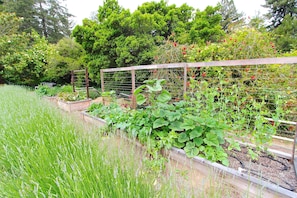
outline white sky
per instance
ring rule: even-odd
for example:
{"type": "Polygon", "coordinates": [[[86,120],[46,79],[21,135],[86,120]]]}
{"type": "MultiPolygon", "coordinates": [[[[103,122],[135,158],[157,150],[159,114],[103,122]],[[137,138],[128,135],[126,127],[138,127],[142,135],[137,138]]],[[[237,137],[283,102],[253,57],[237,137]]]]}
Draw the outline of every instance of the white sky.
{"type": "MultiPolygon", "coordinates": [[[[100,5],[103,5],[103,0],[85,0],[81,1],[77,0],[65,0],[66,7],[67,7],[69,12],[76,16],[73,20],[75,24],[81,24],[84,18],[90,18],[93,12],[97,12],[100,5]]],[[[256,15],[260,11],[262,15],[266,10],[260,6],[265,4],[265,0],[234,0],[236,6],[239,12],[244,12],[246,15],[251,17],[256,15]]],[[[179,6],[185,3],[197,9],[203,10],[208,5],[215,6],[221,0],[168,0],[168,5],[175,4],[179,6]]],[[[150,2],[154,0],[118,0],[120,6],[130,10],[132,12],[137,9],[137,7],[145,2],[150,2]]],[[[154,1],[160,1],[156,0],[154,1]]]]}

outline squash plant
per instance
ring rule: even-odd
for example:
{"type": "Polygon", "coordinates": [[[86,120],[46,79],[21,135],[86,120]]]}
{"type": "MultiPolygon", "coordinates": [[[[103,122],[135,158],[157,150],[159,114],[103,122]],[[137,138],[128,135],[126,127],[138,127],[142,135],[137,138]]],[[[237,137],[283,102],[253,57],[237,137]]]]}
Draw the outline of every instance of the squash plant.
{"type": "Polygon", "coordinates": [[[202,115],[198,112],[194,106],[192,106],[193,103],[183,101],[177,102],[171,102],[171,94],[166,90],[164,90],[162,86],[166,81],[162,79],[146,80],[146,84],[137,88],[134,93],[136,97],[137,104],[140,105],[146,104],[147,106],[143,107],[143,110],[148,112],[149,121],[152,123],[150,135],[151,135],[150,139],[154,141],[157,149],[170,148],[173,146],[184,149],[185,152],[188,157],[200,156],[209,160],[221,162],[223,164],[228,166],[228,162],[227,155],[222,146],[225,142],[224,137],[224,132],[227,128],[227,126],[224,122],[214,118],[206,113],[202,115]]]}

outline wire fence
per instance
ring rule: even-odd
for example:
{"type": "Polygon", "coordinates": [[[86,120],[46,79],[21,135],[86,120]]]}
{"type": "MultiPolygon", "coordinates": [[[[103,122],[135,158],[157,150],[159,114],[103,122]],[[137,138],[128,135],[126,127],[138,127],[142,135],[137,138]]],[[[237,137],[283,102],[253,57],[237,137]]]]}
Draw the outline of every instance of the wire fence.
{"type": "Polygon", "coordinates": [[[82,91],[86,93],[86,98],[89,98],[89,82],[88,69],[84,69],[80,70],[75,70],[71,71],[71,81],[73,92],[80,91],[82,91]]]}
{"type": "MultiPolygon", "coordinates": [[[[146,80],[151,79],[165,79],[166,83],[164,87],[171,93],[173,101],[181,101],[185,96],[191,98],[200,94],[200,99],[201,105],[206,105],[208,96],[214,93],[218,113],[226,119],[236,120],[239,124],[241,115],[248,116],[255,116],[260,112],[265,114],[268,118],[272,118],[277,112],[281,110],[283,115],[282,119],[290,121],[297,121],[297,57],[286,57],[282,58],[272,58],[241,60],[208,62],[165,64],[157,65],[137,66],[122,68],[101,69],[101,87],[103,92],[114,90],[117,96],[131,101],[131,107],[136,108],[135,99],[133,95],[134,90],[146,80]],[[237,117],[232,118],[235,114],[237,117]],[[281,109],[277,108],[281,105],[281,109]]],[[[295,133],[295,126],[283,123],[278,128],[278,134],[288,137],[293,137],[295,133]]],[[[254,122],[251,117],[249,123],[254,122]]]]}

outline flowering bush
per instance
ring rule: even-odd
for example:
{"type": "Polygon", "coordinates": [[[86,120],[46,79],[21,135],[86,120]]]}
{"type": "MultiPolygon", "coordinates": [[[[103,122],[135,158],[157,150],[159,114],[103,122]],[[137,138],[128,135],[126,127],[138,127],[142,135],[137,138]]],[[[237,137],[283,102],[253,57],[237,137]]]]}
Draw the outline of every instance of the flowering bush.
{"type": "Polygon", "coordinates": [[[226,36],[220,43],[209,43],[205,46],[198,46],[191,49],[187,58],[188,62],[213,61],[220,60],[228,60],[247,59],[267,57],[272,57],[277,56],[278,52],[275,47],[275,45],[272,40],[268,33],[264,33],[260,32],[255,29],[251,28],[246,28],[237,31],[231,34],[226,36]]]}
{"type": "Polygon", "coordinates": [[[154,60],[153,64],[157,64],[174,63],[186,62],[187,58],[187,55],[189,50],[189,46],[185,45],[180,45],[176,42],[175,41],[167,40],[164,44],[158,47],[155,52],[154,60]]]}

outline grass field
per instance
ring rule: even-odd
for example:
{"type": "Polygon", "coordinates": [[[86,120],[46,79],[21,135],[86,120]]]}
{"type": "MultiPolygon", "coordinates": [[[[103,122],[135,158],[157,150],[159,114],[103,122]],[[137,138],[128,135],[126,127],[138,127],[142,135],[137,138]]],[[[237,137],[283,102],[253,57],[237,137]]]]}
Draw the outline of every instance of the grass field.
{"type": "Polygon", "coordinates": [[[146,174],[141,174],[142,172],[133,158],[133,153],[128,157],[123,158],[118,151],[112,152],[110,148],[100,136],[89,136],[84,133],[85,127],[74,122],[75,121],[51,106],[33,93],[23,88],[5,85],[0,87],[0,121],[0,197],[109,197],[172,197],[174,192],[170,190],[162,188],[157,189],[154,183],[155,181],[152,175],[146,174]]]}

